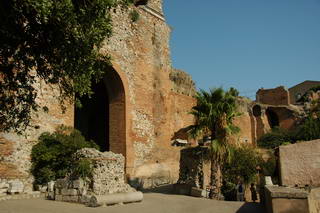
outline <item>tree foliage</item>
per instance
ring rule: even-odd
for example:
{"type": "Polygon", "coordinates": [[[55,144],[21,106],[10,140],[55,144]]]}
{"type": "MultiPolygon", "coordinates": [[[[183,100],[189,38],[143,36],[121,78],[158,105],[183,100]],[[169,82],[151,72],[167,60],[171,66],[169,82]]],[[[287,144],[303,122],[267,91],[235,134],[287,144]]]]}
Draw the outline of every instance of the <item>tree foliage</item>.
{"type": "Polygon", "coordinates": [[[311,140],[320,139],[320,117],[314,117],[310,115],[304,120],[304,121],[302,125],[298,127],[298,128],[295,134],[295,140],[298,141],[307,141],[311,140]]]}
{"type": "Polygon", "coordinates": [[[243,146],[235,149],[233,153],[233,157],[230,161],[225,164],[223,168],[224,180],[228,182],[237,183],[239,178],[246,184],[248,184],[254,182],[256,178],[258,166],[262,166],[261,165],[262,160],[261,155],[257,150],[252,147],[248,146],[243,146]]]}
{"type": "Polygon", "coordinates": [[[25,128],[30,124],[31,112],[39,110],[39,106],[36,101],[38,94],[36,86],[40,79],[49,84],[54,85],[60,89],[59,99],[62,106],[65,100],[73,101],[75,93],[82,95],[91,94],[91,82],[100,78],[109,65],[109,56],[99,52],[105,38],[111,36],[112,28],[110,10],[118,4],[129,4],[132,0],[10,0],[0,2],[0,92],[0,130],[14,130],[18,131],[21,127],[25,128]]]}
{"type": "Polygon", "coordinates": [[[195,138],[199,136],[210,135],[212,140],[217,139],[222,139],[218,137],[220,136],[223,138],[228,135],[219,135],[221,130],[218,126],[224,125],[222,130],[226,133],[233,133],[239,131],[237,127],[233,125],[233,119],[238,116],[236,100],[238,93],[236,89],[232,88],[231,87],[229,91],[225,91],[221,88],[213,88],[208,92],[204,90],[197,92],[195,97],[197,101],[197,105],[193,107],[190,113],[194,116],[196,120],[195,125],[190,126],[190,135],[195,138]]]}
{"type": "Polygon", "coordinates": [[[31,156],[32,167],[31,171],[35,178],[35,184],[44,184],[52,180],[55,180],[59,178],[63,178],[71,174],[81,177],[88,176],[90,173],[90,163],[86,160],[77,160],[73,158],[73,154],[78,150],[84,148],[99,148],[93,141],[86,141],[79,131],[74,129],[61,126],[53,133],[43,133],[39,138],[39,143],[33,146],[31,156]]]}
{"type": "Polygon", "coordinates": [[[256,149],[250,146],[245,145],[240,147],[235,148],[233,154],[233,158],[223,166],[223,183],[222,192],[226,200],[236,200],[236,193],[235,188],[240,178],[245,184],[247,184],[255,182],[257,177],[258,171],[257,169],[262,166],[263,162],[261,155],[256,149]]]}
{"type": "Polygon", "coordinates": [[[240,130],[233,125],[233,119],[240,113],[237,113],[237,106],[236,97],[239,93],[233,87],[227,91],[225,91],[221,88],[213,88],[209,92],[202,90],[198,91],[195,97],[197,101],[197,105],[192,108],[191,114],[195,117],[195,124],[190,127],[190,135],[195,138],[202,136],[211,136],[210,152],[211,162],[211,186],[210,197],[212,198],[219,199],[221,183],[222,179],[221,174],[221,166],[225,161],[229,160],[232,152],[231,145],[228,141],[228,135],[229,135],[240,130]]]}

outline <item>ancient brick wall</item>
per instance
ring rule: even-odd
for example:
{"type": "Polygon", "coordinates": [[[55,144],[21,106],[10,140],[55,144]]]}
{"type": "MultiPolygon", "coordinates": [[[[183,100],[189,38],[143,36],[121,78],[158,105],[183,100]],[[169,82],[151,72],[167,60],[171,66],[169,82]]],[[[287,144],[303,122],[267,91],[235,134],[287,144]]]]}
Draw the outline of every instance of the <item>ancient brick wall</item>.
{"type": "Polygon", "coordinates": [[[256,94],[256,100],[258,103],[272,105],[289,105],[290,103],[289,91],[282,86],[272,89],[259,89],[256,94]]]}
{"type": "Polygon", "coordinates": [[[301,83],[290,88],[289,89],[290,99],[290,103],[293,104],[297,104],[298,99],[301,97],[310,89],[317,86],[320,86],[320,82],[318,81],[305,81],[301,83]]]}
{"type": "Polygon", "coordinates": [[[41,133],[47,131],[52,132],[60,125],[73,126],[73,106],[68,107],[65,113],[62,112],[59,102],[54,96],[59,94],[58,89],[47,85],[42,82],[38,82],[39,93],[38,94],[37,100],[40,106],[47,106],[49,110],[47,113],[41,110],[34,116],[31,122],[32,127],[28,128],[23,135],[18,135],[14,133],[0,133],[0,151],[1,155],[0,162],[0,179],[11,180],[19,179],[25,184],[24,191],[32,191],[32,186],[33,178],[30,174],[31,161],[30,156],[32,147],[36,142],[41,133]]]}
{"type": "Polygon", "coordinates": [[[139,19],[135,22],[132,21],[128,12],[118,8],[115,12],[113,17],[114,29],[114,35],[106,44],[103,51],[112,55],[112,62],[113,66],[123,81],[125,91],[126,99],[126,167],[127,175],[134,181],[142,182],[144,187],[155,185],[157,181],[163,183],[175,182],[178,177],[179,155],[180,148],[172,147],[171,143],[171,139],[175,132],[190,125],[193,121],[192,116],[187,113],[195,103],[193,98],[189,96],[194,89],[194,86],[189,79],[190,86],[185,83],[179,85],[184,89],[178,90],[174,81],[170,80],[169,76],[172,71],[169,45],[170,29],[164,20],[162,13],[162,1],[155,0],[148,2],[148,7],[142,6],[135,8],[129,8],[129,10],[135,10],[140,14],[139,19]]]}
{"type": "Polygon", "coordinates": [[[302,187],[306,185],[315,186],[320,186],[320,140],[316,140],[312,141],[302,142],[295,144],[283,146],[280,146],[279,150],[280,160],[281,185],[293,186],[297,185],[302,187]]]}
{"type": "MultiPolygon", "coordinates": [[[[133,181],[137,181],[146,187],[175,182],[178,178],[179,168],[180,148],[172,146],[171,140],[175,133],[193,123],[193,118],[188,113],[195,102],[191,96],[194,89],[194,84],[191,79],[177,83],[168,76],[172,71],[169,45],[170,29],[165,21],[162,10],[162,0],[149,0],[147,6],[129,7],[128,10],[120,7],[113,11],[113,37],[106,41],[101,51],[112,56],[112,67],[114,72],[111,77],[107,75],[104,80],[108,91],[110,112],[109,111],[110,137],[110,151],[123,154],[126,160],[126,176],[133,181]],[[134,22],[130,14],[134,9],[140,14],[139,18],[134,22]]],[[[32,147],[41,133],[46,131],[53,132],[58,125],[63,124],[69,126],[74,126],[74,106],[67,106],[67,113],[62,113],[58,102],[55,98],[56,89],[44,84],[39,84],[40,95],[37,100],[41,105],[46,104],[49,108],[48,114],[41,111],[34,116],[33,123],[36,128],[31,128],[26,131],[26,136],[19,136],[13,133],[0,133],[1,140],[0,147],[0,152],[4,153],[0,161],[1,178],[23,178],[31,190],[32,177],[29,172],[30,166],[30,152],[32,147]]],[[[180,72],[181,76],[188,76],[182,72],[180,72]]]]}

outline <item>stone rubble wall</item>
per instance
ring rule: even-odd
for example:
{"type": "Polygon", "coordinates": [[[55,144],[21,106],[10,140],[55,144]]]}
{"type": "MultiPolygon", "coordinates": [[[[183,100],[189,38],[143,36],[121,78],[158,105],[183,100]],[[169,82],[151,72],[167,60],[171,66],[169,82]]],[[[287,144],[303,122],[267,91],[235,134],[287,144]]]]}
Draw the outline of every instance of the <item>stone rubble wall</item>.
{"type": "Polygon", "coordinates": [[[44,197],[44,194],[41,194],[40,191],[33,191],[26,189],[26,186],[28,186],[28,183],[23,182],[19,179],[0,179],[0,201],[8,200],[13,199],[24,199],[37,198],[44,197]]]}
{"type": "Polygon", "coordinates": [[[194,96],[196,92],[195,88],[195,84],[190,75],[183,71],[175,69],[174,69],[170,72],[169,76],[171,81],[174,83],[173,86],[172,90],[177,93],[189,96],[194,96]]]}
{"type": "Polygon", "coordinates": [[[75,180],[71,177],[67,177],[64,179],[60,179],[55,182],[48,183],[48,198],[58,201],[70,202],[88,204],[93,196],[99,196],[104,195],[124,193],[135,192],[135,189],[131,188],[125,181],[124,164],[124,158],[121,154],[117,154],[110,152],[99,152],[98,150],[91,148],[85,148],[80,150],[73,156],[77,159],[86,159],[92,162],[93,172],[91,177],[85,180],[81,179],[77,179],[75,180]]]}
{"type": "Polygon", "coordinates": [[[44,132],[53,132],[59,125],[73,126],[73,106],[69,107],[68,102],[66,105],[67,109],[65,113],[62,113],[59,101],[53,96],[59,94],[59,89],[48,85],[43,82],[39,81],[36,86],[39,90],[38,96],[36,100],[39,103],[40,107],[47,106],[49,110],[47,113],[40,109],[37,113],[32,116],[31,125],[32,127],[27,128],[25,132],[21,135],[11,132],[0,132],[0,179],[7,179],[8,181],[15,180],[21,181],[24,185],[24,193],[32,193],[34,177],[30,174],[31,162],[31,158],[30,156],[32,148],[37,142],[39,136],[44,132]]]}
{"type": "Polygon", "coordinates": [[[134,191],[134,189],[129,186],[126,182],[125,177],[125,161],[124,157],[120,154],[116,154],[111,152],[99,152],[98,150],[91,148],[85,148],[80,150],[74,155],[79,159],[83,158],[92,161],[93,165],[93,176],[91,180],[92,192],[97,195],[101,195],[117,193],[134,191]]]}
{"type": "Polygon", "coordinates": [[[207,147],[197,147],[193,148],[188,148],[181,150],[180,166],[179,179],[177,183],[179,184],[183,184],[187,185],[191,187],[195,187],[199,188],[204,189],[209,185],[210,181],[210,167],[211,163],[209,159],[208,158],[208,151],[209,151],[207,147]]]}

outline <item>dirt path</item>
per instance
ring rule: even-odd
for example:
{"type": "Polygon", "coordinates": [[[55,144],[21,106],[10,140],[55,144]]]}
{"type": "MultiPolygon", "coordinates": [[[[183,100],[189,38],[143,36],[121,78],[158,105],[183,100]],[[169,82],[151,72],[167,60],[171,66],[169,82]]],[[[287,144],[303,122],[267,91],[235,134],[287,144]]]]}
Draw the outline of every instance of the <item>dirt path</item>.
{"type": "Polygon", "coordinates": [[[21,200],[12,200],[0,202],[0,213],[106,213],[104,212],[113,213],[123,213],[127,212],[138,213],[265,213],[259,204],[252,203],[234,202],[216,201],[207,199],[190,197],[191,196],[171,195],[155,193],[145,193],[143,202],[139,203],[94,208],[86,207],[84,205],[50,201],[41,199],[21,200]]]}

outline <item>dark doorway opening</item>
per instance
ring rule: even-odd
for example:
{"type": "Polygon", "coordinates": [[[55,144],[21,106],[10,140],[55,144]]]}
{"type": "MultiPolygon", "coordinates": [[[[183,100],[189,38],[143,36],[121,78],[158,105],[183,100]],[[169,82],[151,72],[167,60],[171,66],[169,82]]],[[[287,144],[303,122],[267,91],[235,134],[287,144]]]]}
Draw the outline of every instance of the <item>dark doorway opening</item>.
{"type": "Polygon", "coordinates": [[[79,129],[87,139],[90,139],[96,142],[99,146],[101,151],[110,151],[121,154],[126,158],[126,102],[124,85],[120,76],[116,70],[111,67],[106,71],[105,76],[97,83],[92,83],[92,91],[95,93],[91,95],[91,98],[85,97],[81,98],[83,108],[75,108],[74,124],[75,128],[79,129]]]}
{"type": "Polygon", "coordinates": [[[277,127],[279,127],[279,119],[278,115],[271,109],[269,107],[266,111],[266,113],[270,127],[272,128],[277,127]]]}
{"type": "Polygon", "coordinates": [[[75,107],[75,128],[81,131],[87,140],[93,140],[99,147],[101,151],[110,151],[109,138],[109,99],[106,86],[102,79],[99,83],[93,83],[92,88],[93,93],[90,98],[86,96],[79,99],[81,100],[82,106],[81,108],[75,107]]]}
{"type": "Polygon", "coordinates": [[[255,105],[252,110],[253,111],[253,115],[256,117],[257,117],[261,116],[262,112],[261,107],[259,105],[255,105]]]}

